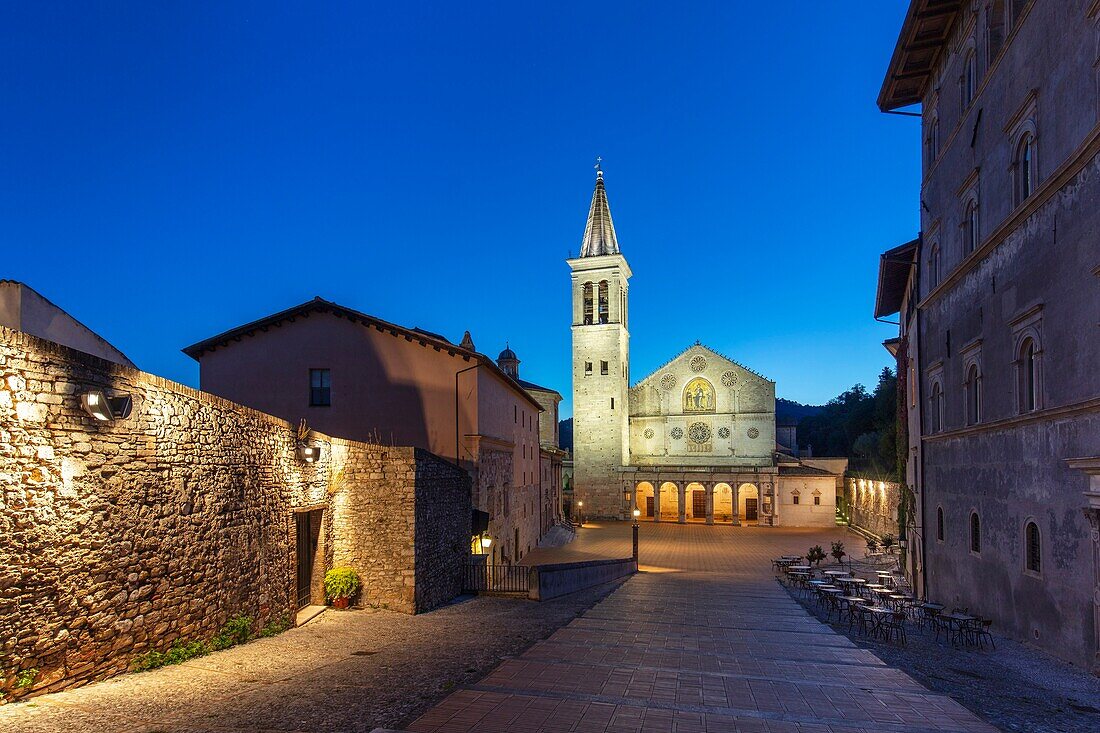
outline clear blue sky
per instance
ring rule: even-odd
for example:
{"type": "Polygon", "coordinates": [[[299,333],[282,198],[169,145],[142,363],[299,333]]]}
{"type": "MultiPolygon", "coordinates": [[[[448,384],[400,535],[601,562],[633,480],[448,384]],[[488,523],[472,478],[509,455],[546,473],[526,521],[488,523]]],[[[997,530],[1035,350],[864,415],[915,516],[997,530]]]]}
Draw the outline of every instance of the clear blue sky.
{"type": "Polygon", "coordinates": [[[602,154],[619,241],[636,274],[632,282],[632,379],[639,379],[697,339],[777,381],[778,396],[821,403],[856,382],[871,383],[889,359],[880,342],[897,331],[871,320],[878,254],[916,234],[919,163],[917,120],[878,113],[875,100],[907,3],[893,0],[839,10],[830,3],[464,3],[8,3],[1,22],[0,225],[4,256],[0,276],[25,281],[114,343],[146,370],[195,385],[198,367],[179,348],[231,327],[319,295],[396,322],[440,332],[457,342],[468,327],[479,349],[494,356],[508,340],[520,356],[523,376],[570,394],[569,274],[564,259],[578,250],[593,183],[593,158],[602,154]]]}

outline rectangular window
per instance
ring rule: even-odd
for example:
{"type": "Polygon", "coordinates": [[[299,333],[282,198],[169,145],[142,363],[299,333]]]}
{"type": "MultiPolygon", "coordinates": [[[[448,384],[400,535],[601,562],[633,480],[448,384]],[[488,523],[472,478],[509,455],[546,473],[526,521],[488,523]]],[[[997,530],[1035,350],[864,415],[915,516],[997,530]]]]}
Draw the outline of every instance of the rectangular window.
{"type": "Polygon", "coordinates": [[[613,410],[615,407],[615,402],[614,398],[611,398],[611,409],[613,410]]]}
{"type": "Polygon", "coordinates": [[[585,362],[584,367],[584,371],[586,376],[591,375],[593,366],[592,362],[585,362]]]}
{"type": "Polygon", "coordinates": [[[309,369],[310,385],[310,406],[331,406],[331,392],[330,369],[309,369]]]}
{"type": "Polygon", "coordinates": [[[819,496],[814,496],[814,505],[820,505],[821,503],[821,497],[819,496]]]}
{"type": "Polygon", "coordinates": [[[601,375],[608,375],[609,371],[609,365],[607,361],[600,361],[600,369],[601,375]]]}
{"type": "Polygon", "coordinates": [[[796,494],[792,496],[792,504],[797,505],[798,505],[800,501],[800,496],[796,494]]]}

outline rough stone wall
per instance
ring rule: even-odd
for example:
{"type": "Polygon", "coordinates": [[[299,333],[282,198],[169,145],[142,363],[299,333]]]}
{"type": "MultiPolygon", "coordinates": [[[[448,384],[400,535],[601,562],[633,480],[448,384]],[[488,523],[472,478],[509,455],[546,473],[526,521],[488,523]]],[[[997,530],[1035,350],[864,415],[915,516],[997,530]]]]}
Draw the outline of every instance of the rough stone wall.
{"type": "Polygon", "coordinates": [[[458,473],[453,465],[421,449],[402,449],[410,452],[415,459],[415,584],[408,578],[404,579],[406,593],[414,587],[416,610],[427,610],[442,605],[462,592],[462,571],[468,557],[471,528],[470,482],[465,473],[458,473]]]}
{"type": "MultiPolygon", "coordinates": [[[[412,565],[414,497],[434,498],[432,482],[439,482],[448,508],[458,505],[465,474],[454,467],[448,479],[427,472],[418,486],[413,451],[312,436],[322,447],[322,461],[309,465],[297,459],[295,429],[288,423],[190,388],[5,328],[0,328],[0,538],[0,691],[10,696],[51,691],[125,671],[137,655],[169,646],[175,639],[207,639],[231,617],[246,614],[258,628],[296,608],[296,511],[322,509],[322,534],[316,563],[323,570],[336,562],[355,566],[366,581],[365,601],[416,611],[415,594],[407,590],[412,565]],[[90,389],[134,396],[132,416],[107,423],[94,422],[80,407],[80,394],[90,389]],[[31,688],[14,688],[18,671],[37,669],[31,688]],[[371,506],[374,524],[359,524],[350,507],[371,506]]],[[[420,531],[427,537],[437,516],[426,512],[420,531]]],[[[426,593],[422,608],[430,607],[445,591],[426,593]]],[[[441,521],[440,543],[455,530],[441,521]]]]}
{"type": "Polygon", "coordinates": [[[887,533],[897,539],[899,535],[897,519],[897,509],[900,499],[900,485],[893,482],[884,482],[868,479],[848,479],[846,489],[850,525],[864,529],[880,538],[887,533]]]}

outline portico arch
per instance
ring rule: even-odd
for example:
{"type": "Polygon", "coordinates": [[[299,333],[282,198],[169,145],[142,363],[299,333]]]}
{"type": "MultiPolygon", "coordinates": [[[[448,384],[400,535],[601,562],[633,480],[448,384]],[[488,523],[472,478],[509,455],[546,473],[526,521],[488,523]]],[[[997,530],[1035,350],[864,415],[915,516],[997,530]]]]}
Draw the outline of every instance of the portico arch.
{"type": "Polygon", "coordinates": [[[692,520],[705,520],[707,515],[706,512],[706,489],[703,483],[695,482],[690,482],[686,488],[686,518],[692,520]]]}
{"type": "Polygon", "coordinates": [[[641,517],[646,518],[653,518],[654,512],[654,486],[648,481],[638,482],[635,488],[635,493],[636,507],[641,510],[641,517]]]}
{"type": "Polygon", "coordinates": [[[728,483],[720,482],[714,486],[713,512],[715,521],[728,522],[733,521],[733,489],[728,483]]]}
{"type": "Polygon", "coordinates": [[[743,522],[755,522],[759,521],[760,511],[760,493],[758,488],[755,484],[749,483],[743,483],[738,487],[739,509],[739,516],[743,522]]]}
{"type": "Polygon", "coordinates": [[[661,484],[660,490],[659,509],[661,521],[669,521],[674,522],[678,521],[680,508],[679,499],[679,489],[678,485],[672,482],[665,482],[661,484]]]}

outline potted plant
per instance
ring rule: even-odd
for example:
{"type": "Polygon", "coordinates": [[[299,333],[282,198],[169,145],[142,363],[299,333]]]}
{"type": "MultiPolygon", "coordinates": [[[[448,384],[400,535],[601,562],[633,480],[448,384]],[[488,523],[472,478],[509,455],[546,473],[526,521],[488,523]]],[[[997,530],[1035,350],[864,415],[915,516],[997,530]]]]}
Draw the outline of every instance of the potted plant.
{"type": "Polygon", "coordinates": [[[891,534],[887,533],[882,536],[881,542],[883,547],[886,552],[891,552],[891,549],[895,542],[895,537],[891,534]]]}
{"type": "Polygon", "coordinates": [[[838,563],[842,563],[842,560],[846,555],[843,542],[839,541],[833,541],[831,548],[831,555],[835,558],[838,563]]]}
{"type": "Polygon", "coordinates": [[[820,545],[815,545],[808,550],[807,557],[808,562],[814,565],[819,565],[827,556],[820,545]]]}
{"type": "Polygon", "coordinates": [[[868,555],[872,555],[876,553],[879,546],[879,541],[874,537],[868,537],[866,541],[867,547],[867,551],[868,555]]]}
{"type": "Polygon", "coordinates": [[[333,608],[344,609],[348,608],[351,599],[360,589],[360,580],[354,569],[346,567],[337,567],[327,572],[324,581],[325,594],[331,600],[333,608]]]}

